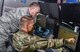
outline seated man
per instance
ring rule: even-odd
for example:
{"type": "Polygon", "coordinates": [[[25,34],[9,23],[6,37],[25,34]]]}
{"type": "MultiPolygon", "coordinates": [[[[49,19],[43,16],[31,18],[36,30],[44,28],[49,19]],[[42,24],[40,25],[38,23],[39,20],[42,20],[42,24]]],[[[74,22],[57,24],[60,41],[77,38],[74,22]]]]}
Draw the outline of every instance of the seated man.
{"type": "Polygon", "coordinates": [[[18,31],[18,32],[13,34],[13,45],[18,52],[35,52],[35,50],[40,49],[53,48],[57,48],[65,44],[65,42],[70,43],[74,43],[75,39],[74,38],[66,39],[50,39],[42,38],[38,36],[34,35],[29,35],[31,34],[33,30],[34,22],[32,18],[31,17],[23,16],[22,18],[21,16],[20,25],[20,31],[18,31]]]}

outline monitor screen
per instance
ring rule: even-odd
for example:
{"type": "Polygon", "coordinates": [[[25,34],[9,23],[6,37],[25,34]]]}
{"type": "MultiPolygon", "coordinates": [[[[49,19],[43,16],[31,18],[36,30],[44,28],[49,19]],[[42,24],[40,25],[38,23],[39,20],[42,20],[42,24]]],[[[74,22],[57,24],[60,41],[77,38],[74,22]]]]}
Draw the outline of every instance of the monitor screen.
{"type": "Polygon", "coordinates": [[[41,3],[40,1],[41,13],[45,15],[49,15],[50,17],[51,18],[55,18],[53,17],[58,18],[59,17],[59,13],[58,15],[59,11],[58,4],[56,3],[41,3]]]}
{"type": "Polygon", "coordinates": [[[39,2],[41,10],[40,12],[45,15],[48,15],[49,13],[49,5],[50,4],[46,3],[39,2]]]}
{"type": "Polygon", "coordinates": [[[78,38],[79,32],[74,32],[73,28],[69,28],[71,27],[66,25],[62,23],[61,24],[59,30],[58,38],[65,38],[63,39],[74,38],[76,40],[75,43],[69,44],[71,43],[65,43],[65,47],[66,46],[74,51],[76,50],[76,47],[78,38]]]}
{"type": "Polygon", "coordinates": [[[61,19],[65,21],[77,23],[80,23],[80,4],[72,3],[74,4],[69,4],[66,3],[61,5],[62,6],[61,11],[61,19]]]}
{"type": "Polygon", "coordinates": [[[49,3],[49,14],[51,17],[52,18],[58,18],[59,16],[59,11],[58,4],[56,3],[49,3]]]}

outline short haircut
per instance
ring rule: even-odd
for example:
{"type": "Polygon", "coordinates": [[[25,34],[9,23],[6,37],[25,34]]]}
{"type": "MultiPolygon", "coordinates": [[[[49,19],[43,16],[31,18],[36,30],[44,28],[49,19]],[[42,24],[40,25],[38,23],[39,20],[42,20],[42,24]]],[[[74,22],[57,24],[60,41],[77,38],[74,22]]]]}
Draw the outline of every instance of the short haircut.
{"type": "Polygon", "coordinates": [[[39,3],[37,2],[33,2],[28,6],[31,7],[33,6],[40,7],[39,3]]]}
{"type": "Polygon", "coordinates": [[[21,26],[25,24],[23,23],[30,22],[28,21],[32,20],[32,18],[27,16],[22,16],[20,20],[20,26],[23,27],[21,26]]]}

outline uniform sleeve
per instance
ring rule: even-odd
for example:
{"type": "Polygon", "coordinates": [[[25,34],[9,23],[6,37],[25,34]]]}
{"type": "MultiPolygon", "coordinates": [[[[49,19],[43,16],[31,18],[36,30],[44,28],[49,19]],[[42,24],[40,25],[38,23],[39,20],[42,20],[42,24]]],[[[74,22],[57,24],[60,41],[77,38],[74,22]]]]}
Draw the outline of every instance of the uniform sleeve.
{"type": "Polygon", "coordinates": [[[28,15],[26,14],[27,10],[26,8],[16,8],[8,12],[4,12],[2,16],[0,18],[0,50],[1,52],[5,52],[3,47],[6,47],[2,45],[4,45],[5,45],[5,41],[8,39],[8,35],[12,32],[16,32],[19,28],[19,21],[21,17],[21,16],[28,15]],[[3,44],[3,43],[4,43],[4,44],[3,44]]]}
{"type": "Polygon", "coordinates": [[[50,47],[55,48],[61,47],[64,43],[63,39],[49,39],[48,41],[48,45],[49,49],[50,47]]]}
{"type": "Polygon", "coordinates": [[[37,41],[29,46],[26,50],[26,52],[33,52],[38,49],[45,49],[47,45],[47,41],[43,40],[39,40],[41,41],[37,41]]]}
{"type": "MultiPolygon", "coordinates": [[[[31,51],[30,49],[34,49],[36,50],[37,48],[41,48],[45,46],[46,44],[47,46],[47,42],[46,41],[39,41],[43,39],[44,40],[44,39],[37,36],[32,36],[24,33],[20,31],[18,32],[13,34],[13,44],[15,48],[17,51],[30,50],[31,51]],[[33,48],[34,47],[36,48],[33,48]],[[29,49],[28,49],[28,48],[29,48],[29,49]]],[[[27,52],[28,52],[29,51],[27,51],[27,52]]]]}
{"type": "Polygon", "coordinates": [[[15,32],[13,35],[12,41],[13,39],[13,45],[18,52],[21,48],[21,43],[19,43],[17,34],[15,32]]]}
{"type": "Polygon", "coordinates": [[[26,11],[27,13],[27,8],[26,7],[24,8],[15,8],[12,10],[8,12],[4,12],[3,16],[0,18],[0,22],[1,21],[6,24],[7,22],[8,24],[7,23],[8,27],[5,28],[7,29],[11,32],[16,32],[19,28],[19,22],[21,17],[25,15],[27,15],[26,11]]]}

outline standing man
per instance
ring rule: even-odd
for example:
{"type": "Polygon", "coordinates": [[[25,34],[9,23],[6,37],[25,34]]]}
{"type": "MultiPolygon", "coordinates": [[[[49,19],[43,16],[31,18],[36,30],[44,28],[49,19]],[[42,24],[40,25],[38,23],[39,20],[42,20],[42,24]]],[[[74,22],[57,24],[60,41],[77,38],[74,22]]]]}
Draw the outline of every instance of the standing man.
{"type": "MultiPolygon", "coordinates": [[[[40,11],[40,7],[38,3],[36,2],[31,3],[28,7],[19,8],[16,8],[8,12],[3,12],[5,13],[1,16],[3,17],[0,17],[0,52],[7,52],[5,42],[6,41],[8,40],[8,36],[14,32],[18,31],[19,27],[19,23],[21,16],[27,15],[28,16],[32,16],[33,18],[36,17],[37,13],[40,11]]],[[[8,50],[8,52],[9,52],[9,51],[8,50]]]]}
{"type": "Polygon", "coordinates": [[[40,7],[38,3],[34,2],[35,3],[30,4],[28,10],[29,8],[29,14],[33,17],[37,16],[37,15],[40,11],[40,7]]]}

